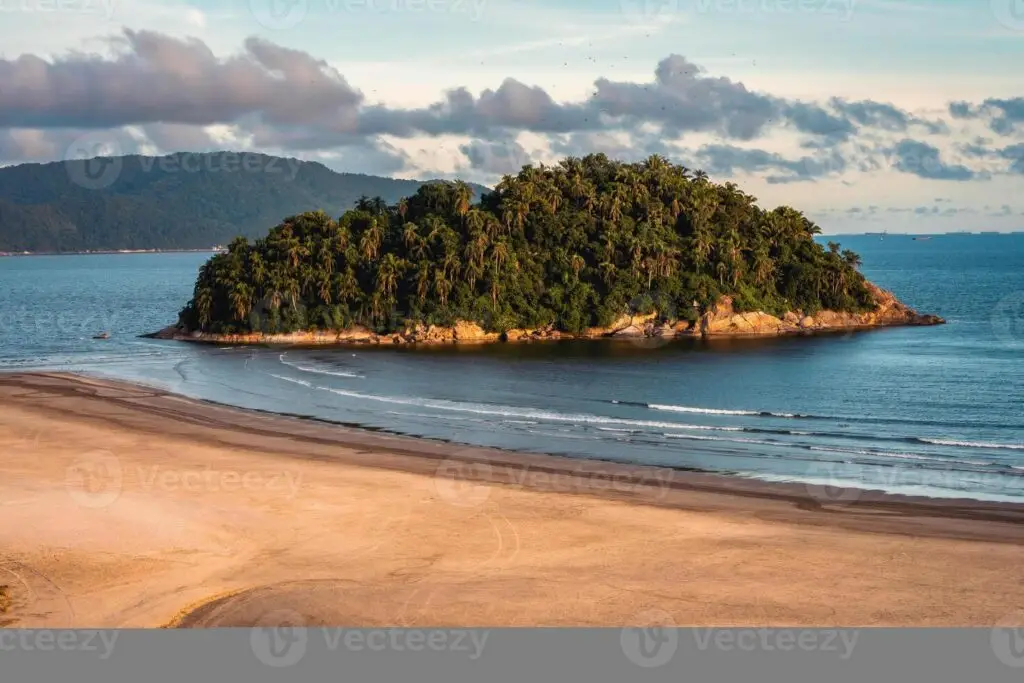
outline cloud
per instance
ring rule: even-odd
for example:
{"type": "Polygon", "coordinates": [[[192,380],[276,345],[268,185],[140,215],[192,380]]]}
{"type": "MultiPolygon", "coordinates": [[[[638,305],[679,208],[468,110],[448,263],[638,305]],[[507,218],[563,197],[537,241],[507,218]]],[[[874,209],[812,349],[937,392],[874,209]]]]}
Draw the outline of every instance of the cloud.
{"type": "Polygon", "coordinates": [[[1000,156],[1004,159],[1010,160],[1011,164],[1009,170],[1011,173],[1024,175],[1024,143],[1008,146],[999,151],[1000,156]]]}
{"type": "Polygon", "coordinates": [[[733,176],[737,171],[748,173],[770,171],[777,173],[781,171],[784,175],[770,175],[765,179],[771,184],[778,184],[811,180],[845,170],[847,161],[837,152],[814,157],[802,157],[798,159],[787,159],[779,154],[759,149],[742,148],[730,145],[714,144],[702,147],[696,153],[696,157],[710,175],[733,176]]]}
{"type": "Polygon", "coordinates": [[[964,181],[974,179],[977,174],[965,166],[957,164],[948,164],[942,161],[939,150],[935,147],[926,143],[909,139],[903,139],[888,151],[893,157],[892,166],[897,170],[927,179],[942,180],[964,181]]]}
{"type": "Polygon", "coordinates": [[[202,133],[189,133],[183,126],[235,125],[258,146],[307,150],[356,145],[367,138],[383,135],[405,138],[457,134],[483,139],[505,138],[522,131],[551,135],[614,130],[633,130],[653,124],[663,137],[674,138],[691,133],[709,133],[726,139],[751,140],[783,126],[825,143],[847,140],[863,125],[887,130],[904,127],[914,118],[888,104],[832,100],[830,110],[816,103],[789,100],[754,91],[726,77],[711,75],[679,54],[660,60],[650,82],[631,82],[597,78],[592,94],[578,102],[558,102],[543,88],[507,78],[497,87],[475,95],[463,86],[449,91],[437,102],[422,108],[405,109],[366,103],[365,96],[331,66],[307,53],[254,37],[246,39],[239,53],[220,58],[200,39],[180,39],[156,32],[127,30],[108,42],[113,52],[106,56],[75,52],[49,60],[32,55],[0,60],[0,128],[81,129],[139,125],[159,144],[200,146],[209,143],[202,133]]]}
{"type": "Polygon", "coordinates": [[[235,121],[242,116],[255,114],[269,122],[285,125],[322,123],[358,106],[364,97],[326,64],[300,51],[284,48],[258,38],[246,39],[243,53],[224,59],[217,58],[205,44],[195,39],[180,40],[156,32],[127,30],[114,43],[118,53],[110,59],[75,52],[51,62],[27,54],[13,60],[0,59],[0,92],[5,93],[0,108],[0,127],[55,128],[108,128],[121,125],[163,123],[202,125],[235,121]]]}
{"type": "Polygon", "coordinates": [[[939,134],[948,132],[948,127],[943,121],[930,121],[913,115],[891,104],[865,100],[852,102],[839,98],[832,98],[829,103],[834,109],[854,122],[860,125],[895,132],[906,132],[910,126],[915,125],[922,126],[928,133],[939,134]]]}
{"type": "Polygon", "coordinates": [[[831,144],[846,140],[856,132],[856,128],[848,118],[837,116],[826,111],[816,104],[795,103],[787,106],[785,111],[795,128],[801,132],[823,137],[826,144],[831,144]]]}
{"type": "Polygon", "coordinates": [[[162,150],[175,151],[192,151],[199,152],[212,150],[218,147],[216,143],[203,127],[169,123],[154,123],[143,126],[143,131],[148,139],[162,150]]]}
{"type": "Polygon", "coordinates": [[[603,78],[596,81],[594,94],[589,102],[590,108],[608,116],[632,123],[653,122],[663,124],[667,133],[674,136],[689,131],[715,132],[726,137],[748,140],[760,135],[766,126],[780,115],[779,102],[772,97],[749,91],[744,85],[723,77],[707,77],[702,67],[691,63],[679,55],[669,55],[658,64],[653,83],[614,82],[603,78]]]}
{"type": "Polygon", "coordinates": [[[487,174],[511,174],[516,173],[525,165],[531,163],[531,157],[521,145],[514,140],[496,141],[474,140],[467,144],[462,145],[458,148],[469,160],[471,168],[487,174]]]}
{"type": "Polygon", "coordinates": [[[325,165],[337,171],[343,172],[390,176],[402,173],[410,169],[411,165],[409,154],[382,140],[369,140],[356,144],[346,146],[319,159],[325,165]]]}
{"type": "Polygon", "coordinates": [[[1024,175],[1024,143],[1017,143],[1000,148],[988,146],[983,141],[960,145],[959,149],[966,155],[975,158],[1002,160],[1010,162],[1005,172],[1009,174],[1017,174],[1024,175]]]}
{"type": "MultiPolygon", "coordinates": [[[[430,105],[406,108],[371,102],[334,67],[306,52],[251,36],[235,54],[217,55],[201,40],[127,29],[107,42],[107,54],[73,52],[54,58],[26,55],[0,61],[0,163],[65,158],[84,132],[106,133],[128,153],[139,151],[199,151],[230,148],[310,156],[340,170],[393,173],[411,170],[411,158],[394,144],[434,137],[455,138],[447,150],[456,167],[487,176],[515,172],[532,158],[517,140],[520,133],[534,134],[556,156],[601,152],[631,161],[656,153],[716,175],[760,173],[768,184],[807,182],[857,169],[867,172],[883,169],[878,160],[884,155],[890,167],[926,180],[984,179],[989,173],[942,160],[938,147],[906,137],[915,129],[931,134],[949,134],[945,121],[927,120],[887,102],[830,97],[815,103],[756,91],[728,77],[711,75],[682,55],[672,54],[659,61],[649,81],[595,79],[591,92],[575,101],[558,101],[544,88],[507,77],[495,87],[472,92],[466,87],[452,88],[430,105]],[[807,153],[785,155],[755,141],[778,136],[807,153]]],[[[1024,100],[989,99],[980,104],[952,102],[947,113],[953,119],[985,118],[1002,130],[1024,120],[1024,100]]],[[[985,159],[1009,162],[1009,173],[1024,173],[1019,146],[990,150],[988,141],[976,140],[973,148],[959,148],[965,158],[985,159]]]]}
{"type": "Polygon", "coordinates": [[[655,133],[633,132],[628,134],[613,132],[582,132],[549,137],[550,151],[557,156],[582,156],[592,153],[602,153],[611,158],[627,161],[636,161],[654,154],[658,154],[674,160],[679,160],[681,152],[678,148],[666,142],[663,136],[655,133]]]}
{"type": "Polygon", "coordinates": [[[1001,135],[1011,135],[1024,128],[1024,97],[1006,98],[989,98],[978,104],[972,104],[962,101],[950,102],[948,109],[951,116],[957,119],[978,119],[985,120],[993,131],[1001,135]]]}

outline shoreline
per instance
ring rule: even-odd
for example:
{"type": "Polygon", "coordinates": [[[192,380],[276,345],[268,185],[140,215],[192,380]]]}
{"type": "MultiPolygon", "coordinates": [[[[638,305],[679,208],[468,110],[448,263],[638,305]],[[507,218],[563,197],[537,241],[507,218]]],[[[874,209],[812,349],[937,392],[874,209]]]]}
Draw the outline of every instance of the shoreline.
{"type": "MultiPolygon", "coordinates": [[[[809,489],[819,490],[825,488],[810,481],[784,481],[690,467],[678,467],[634,464],[591,455],[577,456],[468,444],[441,438],[411,435],[384,428],[376,428],[353,422],[347,422],[303,414],[242,407],[210,399],[187,397],[144,382],[132,382],[94,378],[100,381],[149,389],[201,404],[265,416],[335,427],[367,435],[378,435],[410,442],[407,452],[424,457],[417,444],[428,444],[462,450],[470,449],[478,453],[477,458],[486,457],[487,464],[522,466],[524,458],[539,458],[562,464],[562,467],[530,466],[533,471],[546,471],[564,475],[569,468],[579,472],[581,463],[589,463],[597,467],[604,465],[612,467],[610,477],[614,478],[620,471],[633,477],[645,473],[648,480],[659,482],[664,478],[657,475],[668,471],[674,480],[678,477],[708,477],[711,481],[709,491],[719,485],[734,484],[729,489],[731,494],[758,496],[764,488],[763,495],[790,495],[797,499],[809,496],[809,489]],[[748,482],[752,484],[749,491],[736,482],[748,482]]],[[[989,505],[1019,507],[1024,511],[1024,496],[1016,501],[994,500],[990,498],[974,498],[969,495],[955,496],[914,495],[874,488],[846,487],[836,489],[834,496],[842,506],[848,504],[847,498],[855,497],[866,502],[946,502],[970,505],[989,505]]],[[[472,456],[467,462],[476,462],[472,456]]]]}
{"type": "Polygon", "coordinates": [[[8,618],[18,625],[189,626],[251,625],[268,611],[290,608],[317,624],[623,625],[644,609],[663,608],[678,624],[957,625],[994,623],[1006,606],[1024,599],[1018,568],[1024,558],[1024,504],[912,497],[860,490],[854,499],[816,500],[804,485],[473,447],[372,431],[203,402],[144,386],[58,373],[0,374],[0,445],[8,452],[0,482],[0,568],[21,577],[32,593],[16,589],[8,618]],[[85,504],[69,473],[82,458],[107,455],[118,463],[118,496],[104,505],[85,504]],[[253,487],[187,487],[185,473],[252,475],[253,487]],[[274,487],[260,472],[283,474],[296,488],[274,487]]]}
{"type": "MultiPolygon", "coordinates": [[[[774,481],[691,468],[634,464],[597,458],[522,451],[459,443],[438,438],[414,436],[308,415],[240,407],[208,399],[193,398],[145,383],[101,378],[85,374],[42,371],[0,373],[0,405],[7,396],[7,389],[24,381],[51,384],[65,397],[84,392],[97,399],[106,391],[135,393],[140,398],[155,399],[159,404],[146,410],[140,402],[137,407],[151,414],[167,411],[164,417],[244,433],[287,438],[294,443],[386,450],[389,454],[421,461],[416,465],[387,458],[375,463],[360,460],[358,464],[376,468],[409,470],[429,474],[436,473],[436,462],[447,461],[486,466],[482,471],[469,468],[459,476],[486,483],[506,484],[518,477],[488,477],[486,468],[523,469],[566,477],[589,476],[607,481],[618,479],[672,490],[706,493],[758,500],[775,500],[810,509],[871,507],[901,513],[917,513],[964,519],[1024,523],[1024,499],[1019,503],[959,497],[937,497],[896,493],[876,489],[836,488],[835,494],[818,500],[807,489],[819,489],[814,483],[774,481]],[[195,414],[203,408],[215,408],[219,413],[198,421],[195,414]]],[[[247,444],[248,448],[276,454],[281,450],[247,444]]],[[[600,496],[609,488],[597,484],[589,490],[600,496]]],[[[645,502],[655,505],[670,505],[656,498],[645,502]]]]}
{"type": "Polygon", "coordinates": [[[253,346],[307,348],[335,347],[396,346],[404,347],[453,345],[520,344],[581,341],[670,342],[689,340],[789,338],[852,334],[904,327],[919,327],[945,323],[887,323],[871,325],[855,325],[805,329],[790,329],[767,333],[740,331],[722,331],[704,334],[699,331],[669,335],[620,335],[614,334],[592,335],[574,335],[563,333],[547,336],[524,335],[513,338],[492,332],[495,338],[394,340],[400,333],[372,334],[368,335],[352,334],[350,330],[321,330],[283,334],[230,334],[202,333],[199,337],[180,333],[173,326],[152,333],[142,334],[137,338],[211,345],[253,346]]]}
{"type": "Polygon", "coordinates": [[[174,253],[216,253],[220,250],[216,248],[204,248],[200,249],[153,249],[131,250],[111,250],[77,251],[33,252],[0,252],[0,257],[21,257],[44,256],[70,256],[93,255],[124,255],[147,254],[174,253]]]}
{"type": "Polygon", "coordinates": [[[933,314],[921,314],[902,303],[891,293],[869,283],[877,306],[872,310],[858,313],[823,310],[812,316],[799,311],[789,311],[780,318],[762,311],[736,312],[732,296],[723,296],[711,308],[695,319],[672,319],[660,321],[657,311],[648,314],[626,313],[607,327],[592,327],[579,334],[564,333],[551,326],[538,329],[512,329],[501,332],[487,331],[475,321],[457,320],[449,327],[421,324],[409,325],[402,331],[378,333],[359,325],[344,329],[318,329],[285,333],[215,333],[189,329],[180,322],[140,337],[145,338],[211,344],[295,346],[402,345],[513,343],[564,340],[623,339],[629,340],[646,339],[662,340],[728,338],[761,338],[846,333],[894,327],[931,326],[945,324],[945,319],[933,314]]]}

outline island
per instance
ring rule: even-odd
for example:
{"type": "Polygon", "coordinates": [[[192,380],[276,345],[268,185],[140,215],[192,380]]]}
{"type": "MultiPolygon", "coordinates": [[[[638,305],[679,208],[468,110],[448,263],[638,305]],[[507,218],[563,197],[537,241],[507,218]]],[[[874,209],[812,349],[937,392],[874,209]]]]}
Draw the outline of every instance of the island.
{"type": "Polygon", "coordinates": [[[822,230],[799,211],[786,206],[765,210],[733,183],[714,183],[704,174],[654,155],[639,163],[625,163],[596,153],[549,166],[528,165],[474,202],[474,189],[464,181],[429,182],[395,203],[363,197],[337,220],[320,210],[289,217],[253,243],[240,236],[200,268],[192,297],[174,325],[148,336],[165,339],[236,344],[446,343],[616,337],[692,337],[797,334],[887,326],[942,324],[941,317],[919,314],[863,278],[858,255],[831,242],[825,247],[814,239],[822,230]]]}

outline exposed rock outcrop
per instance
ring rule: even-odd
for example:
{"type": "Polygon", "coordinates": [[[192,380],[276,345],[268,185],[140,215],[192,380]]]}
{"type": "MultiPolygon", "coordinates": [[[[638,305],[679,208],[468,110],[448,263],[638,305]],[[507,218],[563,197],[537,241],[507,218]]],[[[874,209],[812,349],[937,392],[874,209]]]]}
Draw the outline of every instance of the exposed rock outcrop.
{"type": "Polygon", "coordinates": [[[840,312],[825,310],[817,312],[814,316],[806,315],[801,311],[789,311],[781,318],[762,312],[738,313],[734,311],[732,298],[727,296],[720,299],[713,309],[704,314],[699,322],[701,334],[705,336],[757,336],[819,331],[864,329],[885,326],[908,325],[931,325],[945,323],[939,316],[919,314],[897,300],[893,294],[869,283],[869,288],[876,303],[875,309],[861,313],[840,312]]]}
{"type": "MultiPolygon", "coordinates": [[[[894,295],[868,283],[877,306],[869,312],[853,313],[824,310],[812,316],[800,311],[789,311],[780,318],[764,312],[736,312],[731,297],[724,296],[695,322],[659,319],[659,313],[624,315],[607,327],[588,328],[580,337],[589,338],[764,336],[824,331],[865,329],[886,326],[943,324],[944,320],[938,316],[920,314],[898,301],[894,295]]],[[[512,329],[502,333],[487,331],[476,322],[458,321],[451,327],[416,325],[398,333],[379,335],[364,327],[356,326],[343,330],[325,330],[279,334],[214,334],[188,330],[176,325],[147,336],[153,338],[237,345],[254,344],[309,345],[338,344],[420,344],[510,342],[540,341],[572,337],[551,327],[540,329],[512,329]]]]}

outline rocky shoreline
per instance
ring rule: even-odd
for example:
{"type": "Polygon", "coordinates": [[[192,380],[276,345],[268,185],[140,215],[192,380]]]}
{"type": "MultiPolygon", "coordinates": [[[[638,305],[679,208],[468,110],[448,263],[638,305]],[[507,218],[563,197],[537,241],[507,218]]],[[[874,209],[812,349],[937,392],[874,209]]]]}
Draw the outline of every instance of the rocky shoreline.
{"type": "Polygon", "coordinates": [[[714,307],[694,321],[683,320],[658,322],[658,313],[625,315],[607,328],[590,328],[580,335],[569,334],[552,328],[509,330],[503,333],[489,332],[474,322],[460,321],[451,327],[416,325],[400,332],[380,334],[361,326],[340,330],[317,330],[278,334],[255,333],[233,334],[217,334],[187,329],[177,324],[143,337],[187,342],[244,345],[444,344],[463,343],[524,342],[565,339],[648,338],[759,337],[868,329],[893,326],[916,326],[944,324],[940,316],[918,313],[901,302],[891,293],[869,284],[876,303],[875,309],[860,314],[824,310],[811,317],[800,311],[790,311],[781,318],[762,312],[735,312],[731,296],[721,298],[714,307]]]}

